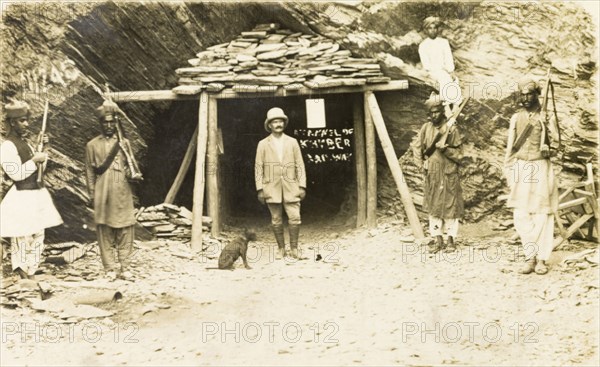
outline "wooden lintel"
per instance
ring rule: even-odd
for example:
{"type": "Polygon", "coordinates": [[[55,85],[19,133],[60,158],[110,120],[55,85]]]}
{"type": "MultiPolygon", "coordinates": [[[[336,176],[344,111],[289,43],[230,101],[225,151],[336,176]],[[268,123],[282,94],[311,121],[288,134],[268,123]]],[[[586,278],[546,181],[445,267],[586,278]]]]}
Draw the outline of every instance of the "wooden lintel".
{"type": "MultiPolygon", "coordinates": [[[[313,96],[325,94],[362,93],[369,91],[377,92],[384,91],[406,90],[409,86],[407,80],[394,80],[387,83],[377,84],[369,84],[362,86],[346,86],[316,89],[306,87],[302,87],[297,90],[286,90],[281,87],[277,88],[274,92],[244,93],[235,92],[230,88],[225,89],[217,93],[202,92],[214,98],[220,99],[233,98],[251,98],[278,97],[297,96],[306,95],[313,96]]],[[[160,90],[154,91],[124,91],[107,93],[107,96],[111,98],[116,102],[138,102],[169,101],[198,100],[199,95],[179,95],[174,93],[170,90],[160,90]]]]}

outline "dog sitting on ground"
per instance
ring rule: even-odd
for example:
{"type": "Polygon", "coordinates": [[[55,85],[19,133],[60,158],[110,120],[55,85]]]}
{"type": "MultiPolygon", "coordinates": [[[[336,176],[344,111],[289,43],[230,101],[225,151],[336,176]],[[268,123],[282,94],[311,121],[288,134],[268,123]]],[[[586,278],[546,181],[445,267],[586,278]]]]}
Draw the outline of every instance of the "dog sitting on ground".
{"type": "Polygon", "coordinates": [[[218,264],[218,269],[232,269],[235,262],[240,256],[246,269],[251,269],[247,262],[247,251],[249,242],[256,240],[256,236],[255,232],[245,229],[242,235],[237,236],[228,244],[224,247],[219,257],[218,264]]]}

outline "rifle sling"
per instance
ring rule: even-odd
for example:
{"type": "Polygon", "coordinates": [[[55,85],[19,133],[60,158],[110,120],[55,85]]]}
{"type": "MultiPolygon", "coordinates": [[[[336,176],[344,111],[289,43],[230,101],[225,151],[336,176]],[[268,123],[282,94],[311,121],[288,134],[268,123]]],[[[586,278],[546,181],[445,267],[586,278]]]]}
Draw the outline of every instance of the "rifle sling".
{"type": "Polygon", "coordinates": [[[512,152],[513,154],[518,152],[522,147],[528,139],[531,134],[533,130],[533,125],[529,122],[525,128],[524,128],[522,132],[515,140],[514,144],[512,148],[512,152]]]}
{"type": "Polygon", "coordinates": [[[442,135],[443,134],[437,133],[434,137],[434,138],[431,144],[427,147],[423,153],[425,157],[428,157],[432,155],[436,148],[435,149],[435,144],[441,139],[442,135]]]}
{"type": "Polygon", "coordinates": [[[103,174],[112,164],[120,148],[120,146],[118,142],[116,142],[111,149],[111,150],[106,158],[102,164],[98,167],[94,167],[94,172],[99,176],[103,174]]]}
{"type": "MultiPolygon", "coordinates": [[[[444,136],[448,136],[453,130],[452,131],[453,126],[449,127],[444,133],[440,133],[438,132],[434,138],[431,144],[424,152],[424,156],[428,158],[429,157],[434,153],[436,149],[436,145],[444,136]]],[[[448,147],[455,148],[451,146],[450,146],[448,147]]]]}

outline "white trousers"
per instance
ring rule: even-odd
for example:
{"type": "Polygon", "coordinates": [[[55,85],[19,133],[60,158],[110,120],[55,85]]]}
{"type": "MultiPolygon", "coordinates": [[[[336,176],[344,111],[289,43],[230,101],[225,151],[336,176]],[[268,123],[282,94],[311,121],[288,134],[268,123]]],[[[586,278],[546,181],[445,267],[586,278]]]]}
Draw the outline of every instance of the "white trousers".
{"type": "Polygon", "coordinates": [[[453,80],[448,72],[444,70],[431,70],[430,73],[433,78],[437,80],[438,83],[440,99],[445,102],[455,104],[460,104],[463,99],[462,92],[458,79],[453,80]]]}
{"type": "Polygon", "coordinates": [[[452,219],[445,219],[429,216],[429,229],[431,236],[438,236],[438,235],[442,236],[445,230],[448,236],[451,236],[456,239],[458,231],[459,226],[459,222],[458,218],[452,219]]]}
{"type": "Polygon", "coordinates": [[[11,237],[11,257],[12,269],[13,271],[20,268],[29,275],[34,275],[41,261],[42,253],[44,249],[44,236],[45,238],[44,230],[28,236],[11,237]]]}
{"type": "Polygon", "coordinates": [[[538,260],[547,261],[552,253],[553,247],[553,240],[554,218],[553,214],[547,214],[529,213],[523,210],[515,209],[513,213],[514,217],[514,226],[521,239],[526,260],[536,256],[538,260]]]}

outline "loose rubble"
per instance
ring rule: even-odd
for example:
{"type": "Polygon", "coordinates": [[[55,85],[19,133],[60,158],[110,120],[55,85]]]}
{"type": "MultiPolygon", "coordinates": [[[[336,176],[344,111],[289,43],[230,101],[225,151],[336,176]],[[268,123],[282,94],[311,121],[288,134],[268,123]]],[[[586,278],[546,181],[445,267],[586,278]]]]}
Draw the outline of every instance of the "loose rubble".
{"type": "MultiPolygon", "coordinates": [[[[187,243],[191,238],[191,231],[193,214],[190,210],[183,206],[180,207],[175,205],[163,203],[158,205],[137,210],[136,217],[139,223],[144,227],[150,230],[156,238],[163,239],[168,239],[179,240],[187,243]]],[[[209,232],[213,221],[210,217],[202,216],[202,228],[203,232],[209,232]]]]}

